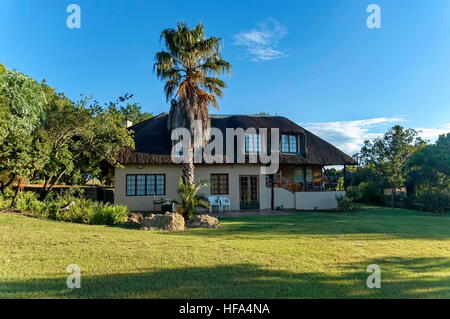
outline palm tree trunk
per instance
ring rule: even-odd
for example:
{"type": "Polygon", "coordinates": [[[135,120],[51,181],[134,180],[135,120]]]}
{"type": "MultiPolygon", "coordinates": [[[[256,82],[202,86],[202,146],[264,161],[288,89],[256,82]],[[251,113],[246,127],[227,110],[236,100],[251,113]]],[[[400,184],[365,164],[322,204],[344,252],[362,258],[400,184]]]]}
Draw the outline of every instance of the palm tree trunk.
{"type": "Polygon", "coordinates": [[[182,164],[183,176],[184,181],[185,185],[192,186],[195,182],[195,167],[194,162],[193,151],[194,150],[190,149],[188,154],[186,154],[188,160],[184,163],[182,164]]]}

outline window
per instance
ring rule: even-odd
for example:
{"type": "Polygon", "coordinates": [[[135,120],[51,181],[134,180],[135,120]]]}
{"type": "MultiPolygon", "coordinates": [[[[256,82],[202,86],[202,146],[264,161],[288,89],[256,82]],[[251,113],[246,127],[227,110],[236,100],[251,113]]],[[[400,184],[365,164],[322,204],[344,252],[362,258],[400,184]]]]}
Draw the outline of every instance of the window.
{"type": "Polygon", "coordinates": [[[294,181],[297,182],[301,183],[302,182],[312,182],[313,180],[313,175],[312,168],[309,166],[305,167],[307,168],[299,168],[295,169],[294,174],[294,181]]]}
{"type": "Polygon", "coordinates": [[[136,175],[127,175],[126,178],[126,195],[129,196],[134,196],[136,191],[136,175]]]}
{"type": "Polygon", "coordinates": [[[228,174],[211,174],[210,179],[211,191],[211,195],[228,195],[229,193],[229,179],[228,174]]]}
{"type": "Polygon", "coordinates": [[[145,195],[146,185],[146,175],[137,175],[136,178],[136,195],[139,196],[143,196],[145,195]]]}
{"type": "Polygon", "coordinates": [[[281,134],[281,149],[282,153],[298,154],[297,136],[295,135],[287,135],[283,134],[282,136],[281,134]]]}
{"type": "Polygon", "coordinates": [[[259,134],[246,134],[245,137],[245,152],[248,153],[260,153],[263,151],[262,146],[262,136],[259,134]]]}
{"type": "Polygon", "coordinates": [[[165,174],[143,174],[141,175],[126,175],[126,196],[137,196],[160,195],[165,195],[165,174]]]}

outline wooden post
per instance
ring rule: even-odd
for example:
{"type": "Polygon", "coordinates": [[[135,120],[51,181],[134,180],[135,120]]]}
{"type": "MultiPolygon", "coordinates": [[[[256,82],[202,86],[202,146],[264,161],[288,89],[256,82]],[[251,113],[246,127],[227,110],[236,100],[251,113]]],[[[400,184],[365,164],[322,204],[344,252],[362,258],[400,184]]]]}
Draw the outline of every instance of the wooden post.
{"type": "Polygon", "coordinates": [[[343,175],[344,181],[344,190],[347,191],[347,168],[345,164],[344,166],[343,173],[344,177],[343,175]]]}
{"type": "Polygon", "coordinates": [[[323,167],[323,171],[328,179],[332,187],[333,191],[336,191],[336,187],[335,187],[334,183],[329,176],[325,168],[326,167],[323,167]]]}
{"type": "Polygon", "coordinates": [[[303,179],[304,181],[303,189],[305,192],[307,188],[307,184],[306,171],[306,165],[304,165],[303,168],[303,173],[304,177],[303,175],[304,179],[303,179]]]}
{"type": "Polygon", "coordinates": [[[274,185],[275,177],[273,173],[271,176],[271,210],[274,210],[275,209],[274,204],[274,185]]]}

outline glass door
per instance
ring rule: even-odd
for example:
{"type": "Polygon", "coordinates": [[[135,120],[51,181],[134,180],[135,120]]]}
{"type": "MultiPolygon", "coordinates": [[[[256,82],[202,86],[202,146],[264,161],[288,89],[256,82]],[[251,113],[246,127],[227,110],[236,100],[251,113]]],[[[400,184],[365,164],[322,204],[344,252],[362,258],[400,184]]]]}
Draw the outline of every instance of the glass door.
{"type": "Polygon", "coordinates": [[[259,209],[259,181],[258,176],[254,175],[249,176],[240,176],[240,209],[259,209]]]}

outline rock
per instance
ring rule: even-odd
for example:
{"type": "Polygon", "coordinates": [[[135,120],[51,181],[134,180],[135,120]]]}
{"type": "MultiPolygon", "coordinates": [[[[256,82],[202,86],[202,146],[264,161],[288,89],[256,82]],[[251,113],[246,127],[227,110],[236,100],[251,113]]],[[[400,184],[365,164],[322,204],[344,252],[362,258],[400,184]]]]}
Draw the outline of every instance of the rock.
{"type": "Polygon", "coordinates": [[[198,215],[186,221],[186,227],[189,228],[219,228],[220,226],[219,220],[217,218],[207,215],[198,215]]]}
{"type": "Polygon", "coordinates": [[[143,219],[143,215],[139,213],[132,213],[128,215],[125,222],[125,226],[133,228],[139,228],[140,226],[141,220],[143,219]]]}
{"type": "Polygon", "coordinates": [[[61,209],[62,212],[68,211],[71,207],[75,206],[77,204],[73,201],[71,201],[71,202],[63,206],[61,209]]]}
{"type": "Polygon", "coordinates": [[[139,213],[131,213],[127,218],[127,222],[131,223],[135,223],[140,224],[143,218],[143,215],[139,213]]]}
{"type": "Polygon", "coordinates": [[[166,212],[164,215],[158,214],[153,214],[148,217],[144,218],[140,221],[140,225],[142,229],[147,230],[160,230],[179,231],[183,231],[185,228],[185,222],[183,217],[179,214],[166,212]]]}

